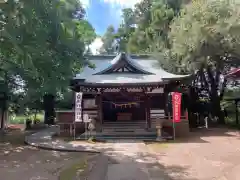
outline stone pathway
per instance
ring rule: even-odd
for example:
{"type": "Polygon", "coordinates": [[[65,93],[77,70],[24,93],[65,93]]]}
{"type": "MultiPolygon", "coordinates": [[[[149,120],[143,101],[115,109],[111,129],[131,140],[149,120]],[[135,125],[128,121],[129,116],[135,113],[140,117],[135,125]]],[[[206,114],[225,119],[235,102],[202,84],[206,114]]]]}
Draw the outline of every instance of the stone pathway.
{"type": "MultiPolygon", "coordinates": [[[[100,166],[96,165],[95,169],[89,178],[89,180],[103,180],[105,175],[105,180],[156,180],[151,178],[152,175],[148,172],[155,163],[156,162],[156,158],[150,156],[148,151],[145,145],[142,141],[128,141],[130,140],[110,141],[103,143],[91,144],[77,141],[70,143],[65,142],[58,140],[53,141],[52,136],[57,133],[58,127],[53,126],[42,131],[36,133],[25,138],[25,142],[33,146],[38,147],[45,149],[50,149],[64,151],[75,151],[100,152],[102,153],[101,158],[99,165],[100,166]],[[105,166],[102,165],[105,164],[105,166]]],[[[161,180],[162,173],[155,175],[158,180],[161,180]]]]}
{"type": "Polygon", "coordinates": [[[113,141],[108,143],[110,147],[111,145],[112,149],[105,152],[105,154],[109,159],[107,175],[105,180],[160,180],[164,178],[164,180],[165,180],[164,175],[161,171],[154,175],[151,171],[153,163],[155,166],[156,159],[152,157],[152,159],[144,143],[140,141],[113,141]]]}
{"type": "Polygon", "coordinates": [[[28,136],[26,136],[25,141],[27,144],[35,147],[43,149],[59,151],[76,152],[99,152],[98,150],[94,148],[94,145],[84,144],[72,144],[59,140],[54,140],[53,141],[52,136],[56,135],[59,131],[59,127],[57,126],[52,126],[45,129],[35,133],[28,136]]]}
{"type": "Polygon", "coordinates": [[[238,132],[226,132],[229,131],[220,129],[219,133],[215,130],[196,135],[196,138],[188,138],[189,142],[177,142],[172,144],[166,148],[160,148],[159,152],[149,151],[149,147],[141,141],[132,141],[126,140],[116,141],[109,141],[105,143],[101,143],[91,144],[78,141],[69,143],[61,141],[53,141],[50,136],[56,133],[57,127],[53,127],[26,138],[27,143],[39,147],[57,150],[69,151],[82,151],[101,152],[101,155],[99,161],[93,169],[88,180],[236,180],[240,179],[240,136],[238,132]]]}

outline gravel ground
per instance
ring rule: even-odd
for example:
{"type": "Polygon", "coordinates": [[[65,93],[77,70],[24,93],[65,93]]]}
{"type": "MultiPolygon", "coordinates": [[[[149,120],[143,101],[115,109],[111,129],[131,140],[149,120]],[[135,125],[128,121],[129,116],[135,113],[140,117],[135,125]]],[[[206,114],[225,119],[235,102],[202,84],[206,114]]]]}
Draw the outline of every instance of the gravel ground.
{"type": "MultiPolygon", "coordinates": [[[[16,131],[11,132],[6,135],[0,135],[0,168],[1,180],[54,180],[58,180],[59,174],[73,165],[80,164],[82,167],[79,168],[85,168],[86,164],[86,159],[94,155],[93,154],[74,152],[60,152],[43,150],[27,146],[23,143],[25,134],[24,132],[15,130],[16,131]]],[[[72,173],[70,168],[67,173],[72,173]]]]}

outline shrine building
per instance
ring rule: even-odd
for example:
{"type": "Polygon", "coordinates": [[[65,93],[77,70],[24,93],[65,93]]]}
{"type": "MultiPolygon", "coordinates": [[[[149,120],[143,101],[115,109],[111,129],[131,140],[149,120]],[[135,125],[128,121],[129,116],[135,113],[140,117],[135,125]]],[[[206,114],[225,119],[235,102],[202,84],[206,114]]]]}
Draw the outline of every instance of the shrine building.
{"type": "MultiPolygon", "coordinates": [[[[175,88],[189,79],[191,75],[178,75],[167,72],[161,68],[158,61],[153,59],[146,55],[129,55],[125,53],[120,53],[115,56],[105,56],[101,55],[89,57],[89,61],[95,68],[91,68],[87,66],[71,80],[71,89],[75,92],[83,92],[82,109],[82,117],[86,114],[91,118],[95,119],[97,124],[96,128],[97,132],[116,134],[140,134],[144,132],[154,132],[157,119],[165,119],[165,126],[172,127],[171,118],[166,108],[169,92],[175,91],[175,88]]],[[[176,126],[179,130],[176,135],[183,133],[183,131],[189,131],[188,120],[183,112],[182,117],[183,121],[176,126]]],[[[69,111],[67,115],[74,119],[74,113],[69,111]]]]}

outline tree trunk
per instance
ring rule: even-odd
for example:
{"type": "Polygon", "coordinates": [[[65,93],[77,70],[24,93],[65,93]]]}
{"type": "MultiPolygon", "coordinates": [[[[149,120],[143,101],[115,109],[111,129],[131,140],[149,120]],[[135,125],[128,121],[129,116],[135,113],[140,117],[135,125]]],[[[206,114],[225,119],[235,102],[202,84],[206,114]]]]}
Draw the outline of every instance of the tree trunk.
{"type": "Polygon", "coordinates": [[[2,93],[0,98],[0,102],[1,116],[1,125],[0,129],[3,129],[5,125],[4,126],[5,122],[5,115],[7,108],[7,97],[6,93],[2,93]]]}
{"type": "MultiPolygon", "coordinates": [[[[213,73],[209,67],[208,66],[207,71],[210,82],[211,89],[209,93],[210,93],[210,95],[211,107],[213,108],[212,111],[213,116],[217,117],[219,119],[219,123],[222,124],[224,124],[225,123],[223,114],[221,110],[221,106],[220,103],[223,91],[219,94],[218,93],[219,84],[221,72],[220,71],[220,67],[218,64],[216,67],[215,78],[213,73]]],[[[219,58],[220,60],[220,57],[216,56],[218,57],[214,57],[214,58],[219,58]]],[[[217,59],[216,60],[217,63],[217,59]]]]}
{"type": "Polygon", "coordinates": [[[195,91],[192,87],[189,89],[188,96],[189,99],[187,109],[188,109],[189,117],[189,124],[190,128],[196,128],[197,126],[197,120],[195,115],[194,114],[196,111],[197,113],[197,99],[198,99],[195,91]]]}
{"type": "Polygon", "coordinates": [[[37,112],[39,111],[35,110],[34,117],[34,121],[36,121],[37,117],[37,112]]]}
{"type": "Polygon", "coordinates": [[[55,114],[55,96],[51,94],[45,94],[43,98],[43,103],[45,115],[44,119],[44,123],[49,125],[53,125],[54,124],[55,114]]]}

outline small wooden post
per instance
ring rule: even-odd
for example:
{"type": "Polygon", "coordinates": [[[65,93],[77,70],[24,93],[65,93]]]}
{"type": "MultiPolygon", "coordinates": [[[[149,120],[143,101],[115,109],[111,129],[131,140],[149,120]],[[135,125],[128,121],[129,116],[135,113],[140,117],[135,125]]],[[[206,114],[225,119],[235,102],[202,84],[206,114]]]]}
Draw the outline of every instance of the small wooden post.
{"type": "Polygon", "coordinates": [[[235,112],[236,116],[236,124],[239,125],[238,111],[238,100],[235,99],[235,110],[236,114],[235,112]]]}

